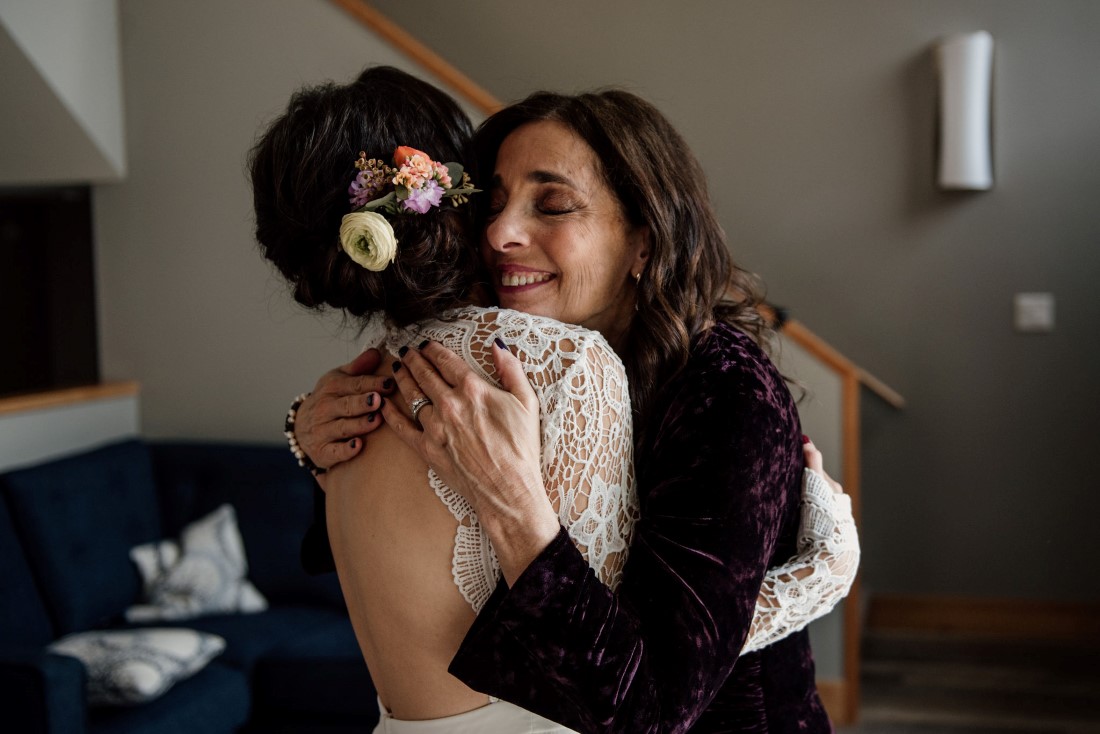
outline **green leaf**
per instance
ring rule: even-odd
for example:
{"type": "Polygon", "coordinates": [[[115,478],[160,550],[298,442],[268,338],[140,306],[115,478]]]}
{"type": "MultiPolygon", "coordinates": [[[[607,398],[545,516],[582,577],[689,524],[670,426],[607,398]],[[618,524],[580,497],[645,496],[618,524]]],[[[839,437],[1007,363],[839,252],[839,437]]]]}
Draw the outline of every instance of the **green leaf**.
{"type": "Polygon", "coordinates": [[[388,204],[394,202],[395,196],[395,192],[391,192],[383,197],[373,200],[369,202],[356,211],[373,211],[384,207],[388,204]]]}
{"type": "Polygon", "coordinates": [[[448,162],[444,164],[448,170],[448,173],[452,182],[452,186],[458,186],[461,182],[464,169],[462,165],[456,162],[448,162]]]}

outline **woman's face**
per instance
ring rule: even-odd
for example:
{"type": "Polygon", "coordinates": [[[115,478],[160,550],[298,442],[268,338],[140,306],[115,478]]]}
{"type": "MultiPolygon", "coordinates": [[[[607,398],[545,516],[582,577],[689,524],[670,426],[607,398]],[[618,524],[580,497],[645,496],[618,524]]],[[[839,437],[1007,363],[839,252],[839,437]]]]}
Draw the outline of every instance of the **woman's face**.
{"type": "Polygon", "coordinates": [[[599,330],[614,346],[625,331],[634,307],[634,274],[642,272],[647,256],[644,228],[631,226],[626,220],[620,203],[601,176],[594,151],[564,124],[540,120],[519,127],[505,139],[498,153],[490,193],[490,212],[482,243],[482,254],[491,272],[501,306],[599,330]]]}

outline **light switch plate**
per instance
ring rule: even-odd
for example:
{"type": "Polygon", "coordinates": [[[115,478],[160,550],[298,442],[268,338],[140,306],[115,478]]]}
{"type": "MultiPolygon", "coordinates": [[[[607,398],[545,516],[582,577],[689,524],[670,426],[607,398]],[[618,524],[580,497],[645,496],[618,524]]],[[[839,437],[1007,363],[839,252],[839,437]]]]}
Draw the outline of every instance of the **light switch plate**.
{"type": "Polygon", "coordinates": [[[1055,300],[1052,293],[1040,292],[1016,293],[1014,297],[1014,327],[1018,332],[1031,333],[1048,333],[1054,330],[1055,322],[1055,300]]]}

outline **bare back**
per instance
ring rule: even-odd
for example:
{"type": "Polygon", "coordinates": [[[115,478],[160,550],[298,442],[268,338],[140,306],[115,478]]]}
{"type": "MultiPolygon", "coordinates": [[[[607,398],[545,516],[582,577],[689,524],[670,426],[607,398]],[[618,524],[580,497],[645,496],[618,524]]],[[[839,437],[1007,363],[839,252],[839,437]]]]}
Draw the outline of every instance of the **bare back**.
{"type": "Polygon", "coordinates": [[[329,537],[341,584],[359,644],[381,699],[396,718],[410,720],[437,718],[473,709],[487,703],[489,697],[471,690],[447,672],[446,668],[474,619],[474,613],[451,579],[451,561],[457,522],[429,486],[427,465],[385,425],[371,434],[362,453],[352,461],[331,470],[326,481],[326,508],[329,537]]]}

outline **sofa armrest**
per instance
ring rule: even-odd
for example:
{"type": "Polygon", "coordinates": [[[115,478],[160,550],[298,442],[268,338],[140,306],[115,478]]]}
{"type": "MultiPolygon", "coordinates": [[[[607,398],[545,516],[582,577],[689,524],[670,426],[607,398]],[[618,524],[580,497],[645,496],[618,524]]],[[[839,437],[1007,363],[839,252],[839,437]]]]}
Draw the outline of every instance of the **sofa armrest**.
{"type": "Polygon", "coordinates": [[[0,706],[6,730],[39,734],[83,734],[86,730],[87,715],[85,669],[82,663],[74,658],[51,654],[43,650],[25,651],[0,651],[0,706]]]}

